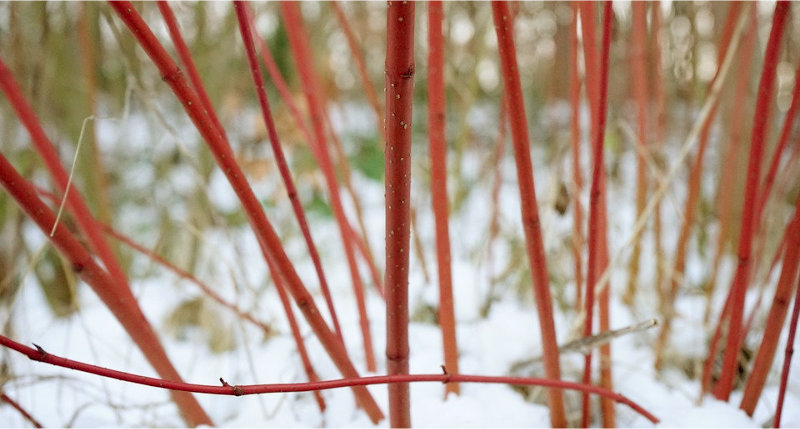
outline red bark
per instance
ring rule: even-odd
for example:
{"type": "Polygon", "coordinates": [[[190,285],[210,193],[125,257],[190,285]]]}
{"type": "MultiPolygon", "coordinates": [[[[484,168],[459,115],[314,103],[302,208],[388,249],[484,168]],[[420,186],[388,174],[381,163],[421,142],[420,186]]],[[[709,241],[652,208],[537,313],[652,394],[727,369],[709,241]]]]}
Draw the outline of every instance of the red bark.
{"type": "MultiPolygon", "coordinates": [[[[445,365],[448,371],[458,373],[458,353],[453,298],[449,229],[448,222],[449,216],[447,186],[447,169],[446,158],[447,144],[445,136],[446,101],[444,79],[444,37],[442,31],[443,6],[441,1],[428,2],[429,19],[428,24],[428,44],[429,48],[428,65],[428,92],[429,110],[428,114],[431,169],[431,185],[432,203],[434,215],[439,287],[439,322],[442,333],[445,365]]],[[[446,394],[450,392],[457,394],[461,391],[457,383],[448,383],[445,387],[446,394]]]]}
{"type": "MultiPolygon", "coordinates": [[[[528,261],[531,269],[533,290],[538,311],[542,340],[544,366],[547,377],[556,380],[561,379],[558,348],[553,318],[552,303],[547,271],[547,265],[537,204],[530,151],[530,145],[521,84],[518,68],[511,16],[507,1],[492,2],[494,22],[497,35],[504,92],[514,151],[521,206],[521,215],[526,244],[528,261]]],[[[560,391],[550,390],[548,402],[550,409],[551,424],[555,427],[564,427],[567,423],[564,408],[563,396],[560,391]]]]}
{"type": "MultiPolygon", "coordinates": [[[[414,60],[414,2],[388,1],[385,77],[385,116],[386,142],[385,153],[386,243],[385,256],[386,338],[387,374],[392,375],[409,373],[408,323],[409,319],[408,300],[410,233],[411,132],[415,65],[414,60]]],[[[409,388],[407,383],[389,385],[390,426],[395,427],[411,427],[409,388]]]]}
{"type": "Polygon", "coordinates": [[[565,381],[539,378],[469,375],[463,374],[422,374],[388,375],[350,378],[304,383],[283,383],[248,385],[230,385],[220,377],[221,385],[206,385],[175,382],[118,371],[68,359],[51,354],[40,347],[32,348],[0,335],[0,345],[18,352],[33,360],[57,366],[138,384],[167,389],[207,394],[237,396],[271,393],[303,392],[348,387],[382,384],[405,384],[411,382],[433,382],[444,383],[457,382],[505,384],[525,386],[540,386],[547,387],[551,390],[564,389],[587,392],[610,398],[626,405],[653,423],[658,423],[659,419],[635,402],[620,394],[603,388],[565,381]]]}

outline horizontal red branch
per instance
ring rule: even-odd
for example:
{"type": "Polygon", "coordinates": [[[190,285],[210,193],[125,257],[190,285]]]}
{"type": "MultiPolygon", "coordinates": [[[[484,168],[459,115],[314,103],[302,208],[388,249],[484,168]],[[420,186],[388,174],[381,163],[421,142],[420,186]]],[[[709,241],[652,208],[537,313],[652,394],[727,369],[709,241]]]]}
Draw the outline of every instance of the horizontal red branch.
{"type": "Polygon", "coordinates": [[[32,348],[0,335],[0,345],[11,349],[25,355],[32,360],[133,383],[172,390],[208,394],[241,396],[246,395],[273,393],[306,392],[347,387],[415,382],[468,383],[483,383],[537,386],[560,389],[575,390],[599,395],[628,406],[636,412],[655,424],[659,422],[658,418],[638,404],[623,395],[604,388],[567,381],[537,378],[456,374],[445,373],[441,374],[413,374],[358,377],[303,383],[284,383],[241,385],[231,385],[220,377],[221,385],[205,385],[171,381],[128,373],[72,360],[48,353],[41,347],[34,344],[36,348],[32,348]]]}

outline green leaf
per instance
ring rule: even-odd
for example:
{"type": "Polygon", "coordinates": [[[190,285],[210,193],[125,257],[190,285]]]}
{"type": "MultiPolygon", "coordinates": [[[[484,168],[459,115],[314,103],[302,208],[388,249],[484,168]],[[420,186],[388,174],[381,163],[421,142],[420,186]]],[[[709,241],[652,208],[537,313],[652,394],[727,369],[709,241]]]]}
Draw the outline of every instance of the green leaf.
{"type": "Polygon", "coordinates": [[[327,201],[323,198],[320,192],[314,191],[313,197],[311,201],[305,204],[305,211],[308,213],[314,213],[323,217],[329,218],[333,216],[333,213],[331,208],[327,201]]]}
{"type": "Polygon", "coordinates": [[[354,168],[365,176],[376,181],[382,182],[384,177],[385,169],[384,162],[384,154],[379,150],[377,141],[373,140],[360,141],[359,150],[355,155],[350,158],[350,163],[354,168]]]}

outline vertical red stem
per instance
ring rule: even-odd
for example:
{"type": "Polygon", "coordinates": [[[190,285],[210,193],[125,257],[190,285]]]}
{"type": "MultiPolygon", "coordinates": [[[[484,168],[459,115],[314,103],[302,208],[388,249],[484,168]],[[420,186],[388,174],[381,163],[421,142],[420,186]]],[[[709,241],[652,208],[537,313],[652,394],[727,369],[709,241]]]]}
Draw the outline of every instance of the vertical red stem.
{"type": "MultiPolygon", "coordinates": [[[[513,31],[513,22],[507,1],[492,2],[493,15],[498,44],[504,90],[514,150],[517,176],[520,195],[522,223],[527,247],[527,254],[531,270],[534,295],[538,311],[542,340],[545,373],[548,378],[560,379],[559,355],[554,326],[551,295],[549,288],[546,259],[537,204],[530,151],[530,145],[521,83],[519,73],[513,31]]],[[[548,403],[550,408],[551,424],[555,427],[564,427],[567,423],[564,408],[563,396],[560,391],[550,390],[548,403]]]]}
{"type": "Polygon", "coordinates": [[[315,73],[310,45],[298,3],[281,2],[281,11],[286,24],[291,50],[299,73],[310,112],[314,138],[311,143],[316,149],[320,166],[328,188],[331,206],[340,231],[340,236],[350,273],[358,310],[367,370],[375,371],[376,367],[368,316],[365,301],[363,284],[359,273],[351,238],[348,232],[349,225],[341,202],[338,182],[328,150],[325,134],[324,107],[322,100],[322,90],[315,73]]]}
{"type": "MultiPolygon", "coordinates": [[[[592,326],[595,286],[601,262],[600,258],[602,234],[602,216],[601,211],[604,206],[601,200],[602,196],[602,186],[604,172],[603,145],[606,117],[609,56],[613,12],[610,1],[605,1],[604,6],[602,47],[600,59],[598,63],[600,75],[597,84],[597,102],[595,112],[597,125],[593,131],[593,166],[590,196],[588,238],[589,253],[587,271],[587,284],[585,302],[586,321],[584,327],[584,336],[590,336],[592,332],[592,326]]],[[[583,382],[591,385],[591,352],[585,356],[583,382]]],[[[588,426],[590,421],[589,395],[584,395],[582,423],[584,427],[588,426]]],[[[587,68],[587,87],[589,74],[592,70],[587,68]]]]}
{"type": "Polygon", "coordinates": [[[585,73],[585,90],[590,112],[590,133],[589,135],[593,137],[596,133],[597,123],[597,104],[598,82],[591,74],[596,71],[599,66],[596,37],[595,8],[594,2],[578,2],[582,34],[582,44],[584,53],[585,73]]]}
{"type": "Polygon", "coordinates": [[[757,196],[765,138],[767,127],[766,119],[774,90],[775,74],[778,58],[779,49],[783,35],[789,7],[789,2],[779,1],[776,5],[771,33],[768,41],[759,89],[752,136],[742,218],[738,255],[739,259],[736,276],[729,292],[732,298],[731,313],[729,323],[728,336],[724,353],[722,371],[714,394],[718,399],[728,400],[732,388],[738,362],[738,357],[742,338],[740,334],[744,301],[752,266],[751,253],[753,234],[756,224],[755,212],[758,200],[757,196]]]}
{"type": "MultiPolygon", "coordinates": [[[[408,313],[408,275],[410,247],[410,221],[411,143],[413,94],[415,66],[414,57],[415,2],[389,1],[387,12],[387,33],[385,71],[385,128],[386,132],[385,163],[386,176],[385,183],[386,212],[385,229],[386,261],[385,265],[386,319],[386,353],[388,374],[407,374],[409,370],[408,313]]],[[[390,423],[392,427],[411,427],[409,389],[407,382],[389,386],[390,423]]]]}
{"type": "MultiPolygon", "coordinates": [[[[442,32],[443,6],[441,1],[428,2],[428,44],[429,48],[428,65],[428,114],[431,167],[431,184],[432,204],[434,213],[439,289],[439,322],[442,333],[445,365],[449,372],[458,373],[458,356],[453,299],[449,230],[448,221],[447,171],[446,156],[447,145],[445,136],[446,110],[444,75],[444,37],[442,32]]],[[[449,383],[444,386],[446,394],[450,392],[458,394],[460,390],[458,383],[449,383]]]]}

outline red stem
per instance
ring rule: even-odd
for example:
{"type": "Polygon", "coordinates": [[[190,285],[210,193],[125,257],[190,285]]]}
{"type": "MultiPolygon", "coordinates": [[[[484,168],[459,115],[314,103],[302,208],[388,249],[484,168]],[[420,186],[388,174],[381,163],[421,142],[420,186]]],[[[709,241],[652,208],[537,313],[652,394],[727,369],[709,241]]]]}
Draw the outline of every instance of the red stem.
{"type": "MultiPolygon", "coordinates": [[[[507,1],[492,2],[492,8],[500,58],[505,97],[515,156],[516,170],[520,196],[522,222],[527,248],[527,255],[531,271],[533,290],[537,307],[542,338],[543,360],[546,377],[556,380],[561,379],[558,347],[556,339],[546,259],[537,204],[530,151],[530,145],[521,84],[518,68],[511,15],[507,1]]],[[[550,390],[548,400],[552,427],[563,427],[567,425],[562,391],[550,390]]]]}
{"type": "Polygon", "coordinates": [[[351,238],[347,231],[349,225],[340,199],[339,185],[327,147],[324,119],[325,114],[322,99],[322,90],[314,71],[310,45],[298,3],[281,2],[281,10],[286,26],[292,53],[300,76],[311,116],[312,129],[315,138],[311,142],[312,146],[316,146],[318,161],[327,185],[332,209],[339,228],[341,241],[344,248],[358,310],[367,370],[372,372],[376,370],[376,366],[368,317],[365,301],[363,284],[359,273],[351,238]]]}
{"type": "Polygon", "coordinates": [[[658,423],[659,419],[632,400],[618,393],[603,388],[565,381],[538,378],[470,375],[462,374],[420,374],[388,375],[350,378],[304,383],[284,383],[241,385],[231,385],[220,378],[222,385],[205,385],[170,381],[123,372],[72,360],[50,354],[40,347],[32,348],[0,335],[0,345],[18,352],[35,361],[133,383],[166,389],[206,394],[239,396],[256,394],[302,392],[359,386],[382,384],[403,384],[411,382],[438,382],[443,383],[460,382],[505,384],[525,386],[541,386],[553,389],[564,389],[588,392],[613,399],[628,406],[636,412],[654,423],[658,423]]]}
{"type": "MultiPolygon", "coordinates": [[[[450,372],[458,373],[458,353],[453,300],[449,226],[447,183],[447,165],[446,156],[447,144],[445,135],[446,115],[446,107],[444,73],[444,36],[442,32],[443,6],[441,1],[428,2],[428,44],[429,48],[428,63],[428,102],[429,143],[431,164],[431,191],[434,216],[439,288],[439,322],[442,333],[445,366],[450,372]]],[[[460,390],[458,383],[448,383],[445,387],[445,392],[459,394],[460,390]]]]}
{"type": "MultiPolygon", "coordinates": [[[[265,260],[271,258],[277,267],[279,275],[283,276],[289,291],[314,332],[341,373],[347,377],[357,377],[358,373],[349,358],[341,341],[322,318],[319,311],[310,294],[303,284],[286,254],[278,237],[235,159],[234,154],[224,138],[208,119],[208,116],[197,95],[188,85],[180,70],[155,37],[147,24],[143,21],[130,2],[124,1],[115,1],[110,4],[158,68],[164,80],[174,92],[211,150],[217,162],[243,205],[245,212],[257,238],[261,242],[265,260]]],[[[368,391],[363,388],[355,388],[354,392],[359,402],[375,424],[383,418],[383,414],[368,391]]]]}
{"type": "Polygon", "coordinates": [[[599,67],[599,61],[597,51],[595,13],[593,2],[577,2],[580,10],[580,16],[585,68],[585,89],[590,111],[590,136],[595,136],[597,125],[597,97],[598,89],[597,80],[590,77],[590,73],[599,67]]]}
{"type": "Polygon", "coordinates": [[[0,400],[5,402],[15,409],[33,426],[37,428],[42,428],[43,426],[28,412],[23,407],[1,390],[0,391],[0,400]]]}
{"type": "MultiPolygon", "coordinates": [[[[585,300],[585,308],[586,318],[583,334],[588,337],[592,334],[592,325],[594,306],[595,285],[602,261],[600,260],[601,240],[605,240],[605,236],[601,236],[603,232],[602,215],[601,211],[604,206],[602,199],[603,195],[602,189],[603,185],[604,168],[603,145],[606,118],[607,104],[609,57],[613,11],[611,7],[611,1],[606,1],[604,5],[602,48],[599,66],[600,75],[597,84],[597,103],[594,112],[596,114],[593,143],[593,168],[590,192],[588,238],[589,253],[587,271],[587,284],[585,300]]],[[[590,415],[589,395],[583,394],[582,425],[585,427],[589,425],[590,415]]],[[[587,384],[591,383],[591,360],[592,352],[585,355],[583,383],[587,384]]]]}
{"type": "Polygon", "coordinates": [[[795,290],[794,304],[790,323],[782,370],[781,375],[781,379],[775,415],[774,425],[775,429],[780,427],[785,393],[787,386],[791,360],[794,350],[794,344],[800,313],[800,285],[796,285],[795,290]]]}
{"type": "Polygon", "coordinates": [[[733,386],[733,381],[738,365],[738,357],[742,339],[740,335],[744,302],[752,265],[751,252],[753,236],[757,220],[758,187],[767,128],[767,118],[774,89],[775,71],[789,7],[789,3],[781,1],[776,4],[772,28],[766,50],[764,64],[758,93],[749,159],[748,172],[744,200],[738,255],[739,259],[736,276],[729,292],[732,297],[731,314],[726,345],[724,350],[722,371],[714,394],[718,399],[727,401],[733,386]]]}
{"type": "MultiPolygon", "coordinates": [[[[404,2],[389,2],[387,8],[387,31],[385,73],[385,127],[386,132],[385,163],[385,252],[386,342],[387,374],[392,375],[409,374],[409,355],[408,324],[409,320],[408,299],[410,240],[410,214],[411,144],[414,74],[415,70],[414,53],[415,3],[404,2]]],[[[407,383],[391,384],[388,388],[390,416],[390,426],[395,427],[411,427],[409,387],[407,383]]]]}

